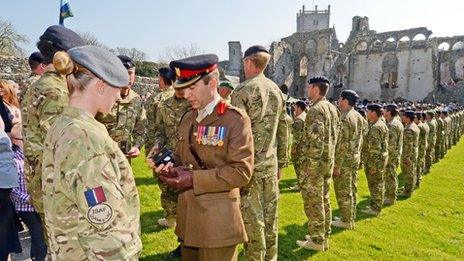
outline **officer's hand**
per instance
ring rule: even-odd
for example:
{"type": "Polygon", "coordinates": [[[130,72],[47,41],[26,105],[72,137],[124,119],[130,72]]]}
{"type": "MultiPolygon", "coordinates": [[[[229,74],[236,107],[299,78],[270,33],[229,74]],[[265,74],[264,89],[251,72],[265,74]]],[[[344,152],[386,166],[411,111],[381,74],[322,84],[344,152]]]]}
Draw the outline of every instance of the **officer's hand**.
{"type": "Polygon", "coordinates": [[[173,166],[173,164],[169,162],[169,163],[165,165],[163,164],[158,165],[153,168],[155,172],[160,174],[161,175],[165,175],[165,174],[169,176],[167,173],[170,173],[173,166]]]}
{"type": "Polygon", "coordinates": [[[334,177],[339,177],[341,175],[340,170],[340,168],[336,167],[334,167],[333,174],[334,177]]]}
{"type": "Polygon", "coordinates": [[[193,172],[176,167],[172,168],[170,172],[176,177],[169,177],[165,175],[160,175],[160,179],[167,185],[172,188],[182,191],[188,190],[192,188],[193,188],[193,172]]]}
{"type": "Polygon", "coordinates": [[[282,169],[279,168],[277,172],[277,180],[280,180],[282,176],[282,169]]]}
{"type": "Polygon", "coordinates": [[[137,157],[140,153],[140,151],[138,147],[135,146],[133,147],[127,152],[126,156],[129,158],[133,158],[137,157]]]}
{"type": "Polygon", "coordinates": [[[159,146],[155,145],[156,146],[153,146],[146,157],[146,162],[149,167],[154,170],[156,167],[155,163],[152,158],[153,156],[154,155],[158,153],[160,149],[159,146]]]}

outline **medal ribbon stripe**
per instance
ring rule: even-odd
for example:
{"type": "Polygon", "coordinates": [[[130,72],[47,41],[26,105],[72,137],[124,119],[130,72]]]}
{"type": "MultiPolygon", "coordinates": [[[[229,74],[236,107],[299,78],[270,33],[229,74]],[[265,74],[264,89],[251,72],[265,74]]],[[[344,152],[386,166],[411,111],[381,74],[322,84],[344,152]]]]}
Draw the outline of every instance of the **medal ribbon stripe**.
{"type": "Polygon", "coordinates": [[[89,189],[86,191],[84,193],[88,206],[91,207],[106,201],[106,197],[104,193],[103,189],[100,185],[99,187],[91,189],[89,189]]]}

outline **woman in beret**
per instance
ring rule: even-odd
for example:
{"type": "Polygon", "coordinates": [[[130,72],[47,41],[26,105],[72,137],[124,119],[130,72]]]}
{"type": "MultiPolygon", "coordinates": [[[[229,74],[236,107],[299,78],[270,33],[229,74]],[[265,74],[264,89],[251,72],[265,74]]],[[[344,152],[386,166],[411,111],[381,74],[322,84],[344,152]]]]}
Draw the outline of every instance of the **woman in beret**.
{"type": "Polygon", "coordinates": [[[53,260],[137,260],[141,250],[139,214],[139,197],[130,166],[126,158],[117,145],[109,136],[105,127],[93,118],[98,112],[108,113],[114,104],[120,97],[120,89],[128,85],[129,80],[127,71],[117,57],[104,49],[93,46],[83,46],[70,49],[68,52],[59,52],[54,55],[53,63],[57,71],[66,77],[69,94],[69,104],[51,127],[45,139],[43,159],[42,176],[44,195],[45,222],[49,239],[50,250],[53,260]]]}

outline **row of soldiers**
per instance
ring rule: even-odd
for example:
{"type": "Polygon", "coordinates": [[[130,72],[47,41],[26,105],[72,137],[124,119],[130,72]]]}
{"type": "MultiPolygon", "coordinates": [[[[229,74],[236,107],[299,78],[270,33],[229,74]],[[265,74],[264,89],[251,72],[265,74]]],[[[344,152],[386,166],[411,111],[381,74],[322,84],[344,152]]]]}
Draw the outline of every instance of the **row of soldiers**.
{"type": "MultiPolygon", "coordinates": [[[[378,104],[368,104],[365,118],[355,108],[359,96],[353,91],[343,91],[340,97],[337,108],[325,98],[331,83],[323,77],[314,77],[308,83],[307,89],[311,104],[308,108],[301,109],[301,114],[295,117],[293,132],[292,158],[298,179],[308,221],[308,235],[296,244],[305,248],[324,251],[329,248],[328,239],[332,225],[353,229],[356,212],[357,173],[362,158],[371,192],[371,204],[364,212],[378,216],[384,201],[384,187],[386,204],[393,204],[396,198],[397,181],[396,172],[399,162],[407,180],[403,195],[410,196],[424,171],[429,169],[432,161],[419,161],[420,151],[437,159],[443,156],[445,150],[462,135],[462,111],[457,108],[422,108],[416,111],[396,105],[382,106],[378,104]],[[332,224],[329,191],[332,176],[342,216],[332,224]],[[435,132],[417,131],[417,125],[428,125],[428,118],[440,111],[435,132]],[[420,136],[427,137],[435,133],[436,142],[419,147],[420,136]],[[436,148],[435,152],[427,154],[428,148],[436,148]],[[422,109],[428,109],[424,119],[422,109]]],[[[283,168],[287,167],[292,120],[286,111],[285,97],[276,85],[263,74],[270,58],[269,52],[263,46],[251,46],[244,54],[245,80],[232,93],[228,92],[221,99],[230,100],[231,105],[246,113],[251,121],[254,149],[253,175],[249,184],[241,189],[241,209],[248,240],[245,244],[245,259],[250,260],[277,260],[278,227],[277,220],[278,183],[283,168]]],[[[180,120],[192,103],[185,99],[185,87],[175,88],[171,86],[181,73],[169,68],[160,68],[159,93],[150,96],[146,103],[131,89],[135,79],[136,65],[129,57],[119,56],[128,73],[130,81],[128,86],[121,89],[121,98],[108,114],[95,116],[99,121],[105,124],[110,135],[129,159],[139,155],[144,145],[148,158],[165,147],[174,150],[177,146],[180,120]]],[[[84,45],[79,36],[67,28],[51,26],[41,37],[38,47],[47,62],[45,75],[26,92],[23,105],[26,161],[26,172],[31,200],[38,212],[43,215],[41,183],[41,155],[45,134],[68,101],[66,82],[53,68],[52,60],[54,53],[84,45]]],[[[172,227],[176,225],[176,205],[179,191],[171,188],[160,182],[161,202],[166,216],[158,221],[160,225],[172,227]]],[[[202,78],[212,71],[202,71],[202,78]]],[[[174,251],[172,255],[179,255],[179,251],[174,251]]],[[[195,66],[200,66],[197,58],[195,66]]]]}
{"type": "MultiPolygon", "coordinates": [[[[341,123],[336,146],[333,175],[334,186],[341,217],[337,217],[331,225],[346,229],[351,229],[355,228],[356,208],[356,197],[358,176],[357,172],[363,163],[371,196],[370,205],[362,212],[371,215],[378,216],[383,206],[392,206],[398,197],[409,198],[415,189],[419,187],[422,176],[430,172],[431,165],[443,158],[447,150],[457,143],[464,131],[464,113],[461,107],[455,105],[411,103],[393,104],[366,103],[362,104],[357,102],[359,97],[355,91],[345,90],[341,94],[337,103],[341,114],[340,119],[341,123]],[[405,184],[402,192],[398,194],[398,167],[401,167],[402,176],[405,184]]],[[[301,176],[301,163],[306,156],[296,149],[300,143],[304,142],[306,129],[304,122],[310,119],[306,115],[306,102],[298,101],[293,106],[296,118],[293,125],[294,137],[294,145],[292,157],[297,176],[301,176]]],[[[299,177],[301,190],[304,185],[299,177]]]]}

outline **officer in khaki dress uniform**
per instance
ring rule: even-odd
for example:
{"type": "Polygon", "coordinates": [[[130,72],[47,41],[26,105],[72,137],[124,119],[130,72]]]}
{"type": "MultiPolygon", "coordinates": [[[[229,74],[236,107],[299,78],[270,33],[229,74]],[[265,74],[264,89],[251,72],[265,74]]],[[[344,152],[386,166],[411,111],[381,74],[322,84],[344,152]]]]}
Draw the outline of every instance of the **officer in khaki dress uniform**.
{"type": "Polygon", "coordinates": [[[140,236],[140,216],[139,197],[132,171],[127,159],[109,135],[104,125],[94,119],[97,112],[108,113],[115,102],[120,99],[120,89],[128,85],[129,79],[126,70],[117,57],[105,49],[93,46],[83,46],[70,49],[68,53],[62,52],[55,54],[53,63],[59,74],[66,75],[69,91],[69,105],[65,107],[47,133],[44,144],[42,175],[43,198],[46,224],[49,241],[49,250],[53,260],[137,260],[142,248],[140,236]]]}
{"type": "MultiPolygon", "coordinates": [[[[183,117],[180,123],[178,137],[178,142],[174,158],[179,158],[173,168],[171,163],[157,165],[156,171],[160,173],[160,179],[169,186],[180,191],[178,198],[176,232],[182,243],[182,260],[206,260],[210,261],[237,260],[237,244],[245,242],[247,238],[243,221],[240,210],[240,188],[248,184],[251,178],[254,158],[253,151],[253,143],[250,119],[244,112],[229,105],[221,99],[217,92],[218,80],[219,76],[217,67],[218,57],[212,54],[195,56],[171,62],[170,67],[176,72],[177,80],[174,84],[174,88],[185,88],[185,97],[190,103],[192,107],[183,117]]],[[[154,167],[152,162],[149,166],[154,167]]]]}

